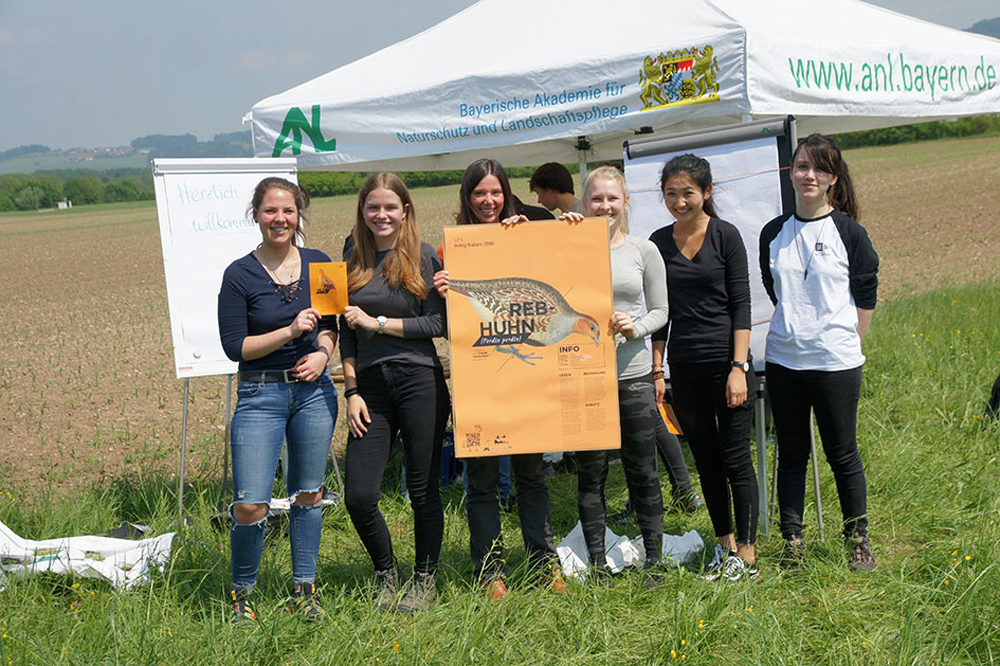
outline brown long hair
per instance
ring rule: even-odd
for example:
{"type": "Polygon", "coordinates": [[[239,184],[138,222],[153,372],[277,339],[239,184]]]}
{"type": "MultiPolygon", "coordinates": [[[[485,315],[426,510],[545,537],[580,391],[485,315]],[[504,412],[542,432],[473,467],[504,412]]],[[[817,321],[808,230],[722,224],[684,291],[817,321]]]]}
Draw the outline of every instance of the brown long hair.
{"type": "Polygon", "coordinates": [[[247,213],[254,222],[258,222],[258,213],[264,197],[271,189],[278,189],[288,191],[292,196],[297,209],[297,218],[296,233],[292,240],[292,244],[296,246],[304,246],[306,239],[305,225],[307,221],[305,211],[309,208],[310,198],[306,190],[297,184],[280,177],[268,177],[259,182],[255,188],[252,197],[247,213]]]}
{"type": "Polygon", "coordinates": [[[421,274],[422,245],[413,204],[409,191],[403,182],[395,173],[381,172],[371,176],[359,191],[356,222],[353,232],[354,248],[347,258],[349,292],[353,292],[368,284],[372,278],[376,262],[376,246],[373,234],[367,227],[364,217],[364,205],[369,194],[376,189],[385,189],[393,192],[399,197],[405,208],[405,213],[394,246],[383,261],[381,272],[389,286],[394,289],[401,285],[420,300],[426,297],[428,288],[421,274]]]}
{"type": "Polygon", "coordinates": [[[498,178],[504,199],[503,207],[498,217],[499,220],[503,220],[516,214],[514,203],[514,199],[507,174],[501,164],[494,159],[484,158],[470,164],[464,172],[460,190],[460,209],[455,219],[458,225],[479,223],[471,204],[471,193],[485,177],[492,175],[498,178]]]}
{"type": "Polygon", "coordinates": [[[810,158],[815,168],[835,176],[837,180],[827,193],[828,202],[836,209],[847,215],[856,221],[860,221],[860,208],[848,167],[839,147],[833,139],[818,133],[813,133],[800,142],[793,154],[793,165],[799,152],[805,150],[810,158]]]}

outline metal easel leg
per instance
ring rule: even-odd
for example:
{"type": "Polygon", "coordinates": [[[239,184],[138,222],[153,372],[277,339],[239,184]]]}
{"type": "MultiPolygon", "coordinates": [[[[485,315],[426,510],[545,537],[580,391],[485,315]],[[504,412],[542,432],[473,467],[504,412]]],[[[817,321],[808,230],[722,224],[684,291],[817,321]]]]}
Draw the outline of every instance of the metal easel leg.
{"type": "Polygon", "coordinates": [[[186,436],[188,417],[189,387],[190,378],[184,378],[183,404],[182,421],[181,446],[180,466],[179,473],[179,482],[178,501],[179,519],[183,521],[183,498],[185,479],[186,447],[186,436]]]}
{"type": "Polygon", "coordinates": [[[811,460],[813,472],[815,494],[817,513],[817,523],[820,541],[825,542],[823,515],[821,501],[817,454],[815,443],[814,420],[812,412],[810,412],[809,425],[811,452],[811,460]]]}
{"type": "Polygon", "coordinates": [[[232,407],[231,400],[233,375],[227,375],[225,432],[224,453],[223,480],[223,486],[228,485],[229,459],[231,448],[231,437],[232,407]]]}
{"type": "Polygon", "coordinates": [[[770,522],[768,509],[769,505],[767,494],[764,490],[768,486],[767,482],[766,435],[766,408],[764,399],[765,393],[765,384],[763,379],[759,379],[757,385],[756,419],[757,425],[756,429],[757,441],[757,465],[759,496],[759,532],[764,535],[768,535],[770,522]]]}

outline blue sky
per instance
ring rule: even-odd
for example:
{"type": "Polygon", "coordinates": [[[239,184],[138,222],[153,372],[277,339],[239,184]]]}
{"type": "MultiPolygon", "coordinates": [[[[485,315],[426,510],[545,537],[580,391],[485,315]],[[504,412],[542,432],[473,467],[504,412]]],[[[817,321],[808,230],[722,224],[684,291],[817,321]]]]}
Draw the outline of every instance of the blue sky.
{"type": "MultiPolygon", "coordinates": [[[[257,0],[170,0],[160,3],[125,0],[0,0],[0,150],[33,142],[59,148],[127,145],[133,138],[156,133],[171,134],[192,133],[205,141],[217,133],[242,130],[241,117],[254,103],[419,32],[474,3],[470,0],[383,0],[375,17],[366,3],[343,0],[296,0],[286,3],[257,0]]],[[[872,3],[955,28],[967,28],[978,20],[1000,16],[998,0],[879,0],[872,3]]]]}

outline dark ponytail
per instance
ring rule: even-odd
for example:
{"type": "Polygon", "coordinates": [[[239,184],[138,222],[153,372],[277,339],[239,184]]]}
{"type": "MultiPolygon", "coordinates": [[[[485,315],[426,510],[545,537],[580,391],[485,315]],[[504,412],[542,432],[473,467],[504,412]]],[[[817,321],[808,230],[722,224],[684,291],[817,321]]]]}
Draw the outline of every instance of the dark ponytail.
{"type": "Polygon", "coordinates": [[[793,164],[800,151],[805,150],[810,158],[814,167],[818,170],[828,173],[836,177],[837,181],[830,189],[827,195],[829,202],[833,207],[856,221],[860,221],[860,210],[856,194],[847,164],[844,160],[839,146],[830,137],[817,133],[813,133],[800,142],[793,155],[793,164]]]}

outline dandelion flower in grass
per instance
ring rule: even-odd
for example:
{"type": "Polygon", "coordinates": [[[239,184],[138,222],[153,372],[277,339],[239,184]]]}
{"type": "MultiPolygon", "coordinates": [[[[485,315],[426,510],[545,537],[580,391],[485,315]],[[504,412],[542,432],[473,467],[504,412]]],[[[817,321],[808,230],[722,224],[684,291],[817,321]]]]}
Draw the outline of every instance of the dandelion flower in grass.
{"type": "Polygon", "coordinates": [[[685,639],[681,639],[680,644],[682,647],[686,645],[686,641],[685,639]]]}
{"type": "Polygon", "coordinates": [[[946,579],[943,582],[944,585],[949,585],[950,583],[950,581],[946,579]]]}
{"type": "Polygon", "coordinates": [[[967,561],[971,561],[972,557],[971,555],[966,555],[964,559],[967,561]]]}
{"type": "Polygon", "coordinates": [[[671,658],[676,660],[677,656],[676,650],[672,649],[671,650],[671,658]]]}

